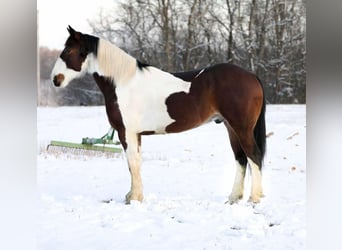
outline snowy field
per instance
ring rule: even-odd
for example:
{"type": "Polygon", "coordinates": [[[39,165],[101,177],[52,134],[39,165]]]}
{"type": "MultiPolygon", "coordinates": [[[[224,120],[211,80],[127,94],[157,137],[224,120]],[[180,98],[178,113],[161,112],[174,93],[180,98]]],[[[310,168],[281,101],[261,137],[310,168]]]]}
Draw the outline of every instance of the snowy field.
{"type": "Polygon", "coordinates": [[[177,134],[145,136],[142,140],[143,161],[142,172],[145,199],[142,203],[134,202],[130,205],[125,205],[124,198],[130,187],[130,176],[124,155],[120,154],[114,157],[47,153],[45,149],[50,140],[64,140],[78,142],[84,137],[101,137],[109,128],[104,107],[74,107],[38,108],[37,114],[38,138],[37,174],[39,197],[38,226],[37,235],[38,249],[49,250],[95,250],[99,249],[118,250],[145,249],[150,250],[255,249],[297,249],[305,249],[306,243],[306,109],[306,105],[267,105],[267,133],[273,132],[267,139],[267,150],[263,170],[263,183],[265,197],[255,207],[247,202],[249,194],[251,178],[248,172],[244,199],[237,204],[231,205],[225,203],[231,190],[235,173],[235,162],[225,127],[221,124],[210,123],[193,130],[177,134]]]}

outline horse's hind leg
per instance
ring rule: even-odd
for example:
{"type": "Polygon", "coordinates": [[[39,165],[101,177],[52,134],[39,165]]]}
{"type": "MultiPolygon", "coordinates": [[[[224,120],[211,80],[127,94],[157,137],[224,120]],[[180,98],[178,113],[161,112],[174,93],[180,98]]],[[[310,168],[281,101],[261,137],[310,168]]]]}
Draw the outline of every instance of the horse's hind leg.
{"type": "Polygon", "coordinates": [[[243,198],[244,186],[244,180],[246,172],[247,162],[247,158],[242,148],[241,148],[239,140],[235,132],[231,129],[226,121],[225,120],[225,124],[227,128],[229,136],[232,149],[233,150],[236,162],[236,173],[234,182],[231,194],[229,196],[229,202],[232,204],[243,198]]]}
{"type": "Polygon", "coordinates": [[[256,203],[260,202],[260,198],[264,197],[263,196],[262,186],[261,181],[261,176],[260,163],[259,165],[249,158],[247,158],[251,170],[252,178],[252,185],[251,194],[248,201],[251,202],[256,203]]]}
{"type": "Polygon", "coordinates": [[[249,198],[249,202],[258,203],[263,195],[262,193],[261,176],[261,170],[262,156],[260,151],[255,141],[253,129],[248,127],[243,129],[235,127],[235,129],[225,121],[225,124],[228,130],[229,135],[231,144],[235,157],[237,163],[237,167],[235,179],[232,191],[229,197],[229,201],[231,204],[236,202],[243,197],[244,177],[245,177],[247,162],[248,162],[250,169],[252,178],[251,193],[249,198]]]}
{"type": "Polygon", "coordinates": [[[238,133],[240,144],[244,151],[246,155],[248,163],[250,167],[252,179],[251,193],[249,199],[250,202],[256,203],[260,202],[260,198],[263,196],[261,178],[261,172],[262,156],[260,151],[255,141],[254,137],[253,130],[249,130],[238,133]]]}

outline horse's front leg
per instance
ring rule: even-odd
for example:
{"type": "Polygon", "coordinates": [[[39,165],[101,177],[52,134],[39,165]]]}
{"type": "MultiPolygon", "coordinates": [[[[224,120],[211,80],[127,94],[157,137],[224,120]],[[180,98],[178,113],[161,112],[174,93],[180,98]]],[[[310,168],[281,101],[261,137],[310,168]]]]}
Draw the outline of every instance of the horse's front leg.
{"type": "Polygon", "coordinates": [[[130,201],[133,200],[142,201],[143,199],[143,189],[141,176],[140,172],[141,164],[141,155],[140,144],[141,140],[140,135],[134,133],[130,134],[131,133],[126,133],[126,140],[127,144],[126,155],[131,176],[131,190],[127,193],[126,198],[126,204],[130,204],[130,201]]]}

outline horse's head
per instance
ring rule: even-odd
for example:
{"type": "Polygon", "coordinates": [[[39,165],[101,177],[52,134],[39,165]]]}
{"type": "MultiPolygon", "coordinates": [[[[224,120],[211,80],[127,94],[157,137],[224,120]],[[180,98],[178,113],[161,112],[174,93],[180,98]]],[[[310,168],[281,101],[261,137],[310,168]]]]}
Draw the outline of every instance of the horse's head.
{"type": "Polygon", "coordinates": [[[63,87],[67,86],[69,82],[75,78],[80,77],[87,72],[89,55],[95,49],[89,46],[89,35],[85,35],[81,33],[76,31],[70,26],[67,29],[70,35],[66,41],[64,49],[59,57],[56,62],[51,74],[51,77],[53,81],[55,86],[59,87],[63,87]]]}

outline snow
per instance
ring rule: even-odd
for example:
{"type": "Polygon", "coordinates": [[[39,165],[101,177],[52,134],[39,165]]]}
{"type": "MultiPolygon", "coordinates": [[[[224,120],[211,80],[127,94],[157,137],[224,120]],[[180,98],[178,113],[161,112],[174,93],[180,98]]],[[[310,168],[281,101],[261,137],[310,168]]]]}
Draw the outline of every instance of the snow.
{"type": "Polygon", "coordinates": [[[177,134],[145,136],[142,140],[143,161],[142,172],[145,199],[142,203],[133,201],[131,205],[125,205],[124,198],[130,187],[130,177],[124,154],[120,154],[114,157],[47,153],[45,149],[50,140],[65,140],[79,143],[82,137],[98,137],[104,135],[109,128],[104,107],[39,107],[37,113],[38,138],[37,175],[39,195],[39,203],[37,239],[38,249],[90,249],[161,249],[165,250],[186,249],[305,249],[306,245],[306,197],[306,105],[268,105],[266,116],[268,133],[273,132],[267,139],[267,151],[264,162],[263,173],[263,184],[265,196],[258,205],[253,205],[247,202],[250,190],[251,178],[248,173],[246,180],[245,196],[238,204],[230,205],[225,203],[231,190],[235,174],[235,161],[231,150],[227,133],[223,124],[210,123],[193,130],[177,134]]]}

